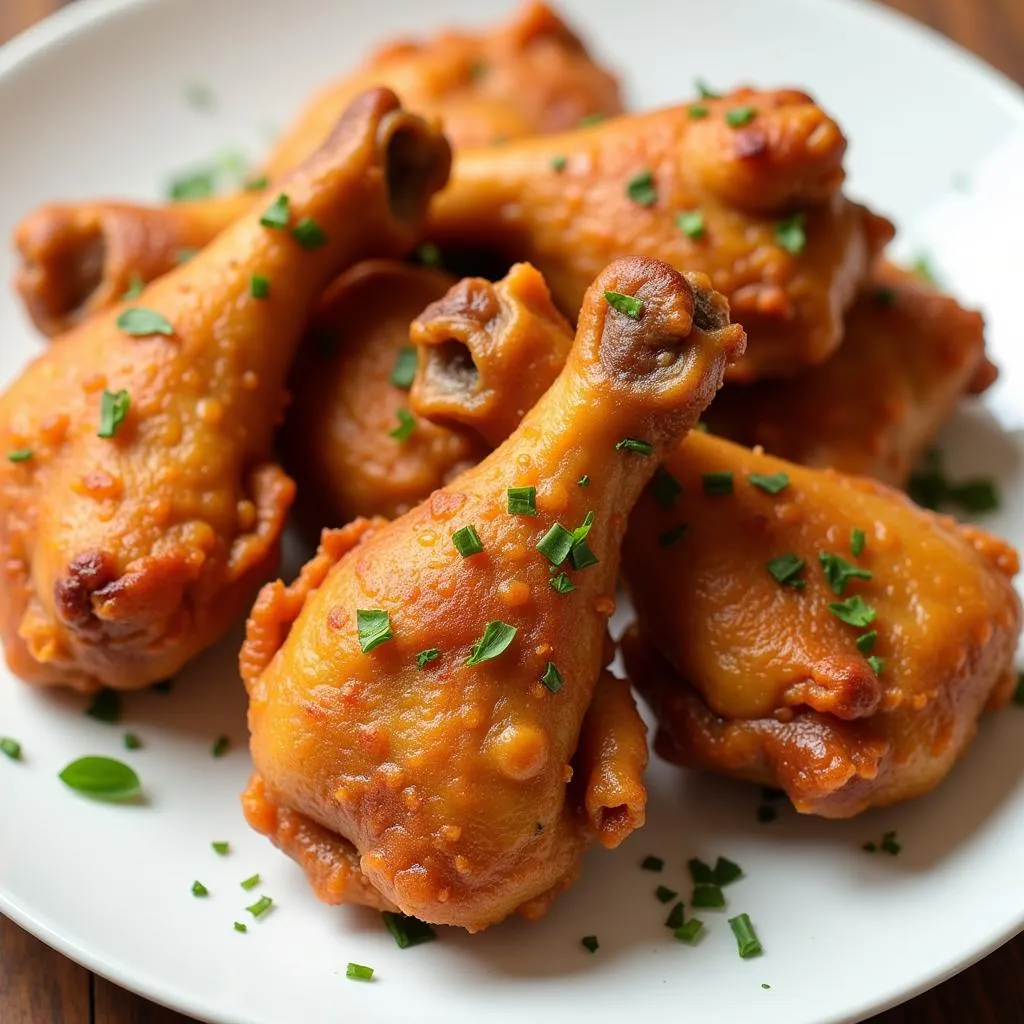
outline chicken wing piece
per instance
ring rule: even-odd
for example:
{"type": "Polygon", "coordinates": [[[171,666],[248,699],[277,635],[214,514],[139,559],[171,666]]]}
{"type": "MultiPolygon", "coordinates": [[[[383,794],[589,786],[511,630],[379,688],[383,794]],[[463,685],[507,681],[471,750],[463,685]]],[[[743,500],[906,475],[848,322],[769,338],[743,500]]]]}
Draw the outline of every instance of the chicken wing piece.
{"type": "Polygon", "coordinates": [[[543,273],[562,311],[574,316],[586,286],[606,260],[629,252],[661,258],[677,267],[704,272],[729,300],[733,316],[745,324],[750,340],[746,357],[729,370],[730,381],[789,375],[824,361],[841,342],[843,316],[878,252],[893,234],[891,224],[846,199],[840,191],[845,140],[838,126],[804,93],[738,91],[726,97],[637,116],[619,118],[564,134],[520,140],[503,146],[457,152],[451,184],[432,206],[430,235],[440,246],[492,249],[508,260],[529,260],[543,273]]]}
{"type": "Polygon", "coordinates": [[[297,481],[299,514],[315,535],[327,524],[345,523],[360,516],[395,516],[403,514],[462,470],[476,463],[490,450],[471,429],[449,429],[422,418],[409,419],[409,387],[417,356],[409,341],[409,324],[427,305],[444,294],[455,280],[442,272],[381,259],[356,265],[329,288],[312,323],[291,377],[292,400],[281,439],[283,468],[297,481]]]}
{"type": "Polygon", "coordinates": [[[623,569],[639,621],[622,643],[628,672],[657,715],[660,727],[656,749],[669,760],[782,788],[800,812],[842,818],[924,793],[940,782],[971,741],[982,709],[1005,701],[1013,684],[1013,657],[1021,627],[1021,607],[1010,580],[1019,568],[1017,555],[1004,541],[917,507],[901,494],[871,480],[797,466],[695,431],[674,452],[634,509],[623,551],[623,569]]]}
{"type": "MultiPolygon", "coordinates": [[[[369,86],[388,86],[399,95],[407,109],[442,120],[445,133],[454,146],[481,145],[533,133],[566,130],[588,115],[618,114],[622,109],[617,80],[594,61],[569,27],[545,3],[527,2],[511,20],[480,34],[446,32],[426,42],[402,42],[383,47],[354,72],[325,87],[311,99],[269,155],[260,174],[275,183],[317,149],[352,99],[369,86]]],[[[265,203],[266,197],[244,192],[236,195],[155,207],[105,201],[45,205],[26,217],[14,234],[22,262],[16,284],[32,318],[44,333],[54,335],[118,301],[135,280],[147,282],[174,268],[182,251],[199,249],[255,202],[265,203]]]]}
{"type": "Polygon", "coordinates": [[[285,405],[285,381],[308,315],[328,282],[344,268],[369,255],[400,255],[415,244],[429,196],[445,182],[451,154],[445,139],[420,119],[402,111],[393,92],[372,89],[354,102],[324,147],[284,182],[276,202],[243,217],[201,254],[142,293],[136,302],[69,333],[27,368],[0,399],[0,498],[0,621],[8,661],[15,673],[34,683],[130,689],[165,678],[215,639],[241,613],[253,587],[272,570],[293,486],[271,457],[272,434],[285,405]]]}
{"type": "Polygon", "coordinates": [[[997,376],[986,356],[982,316],[924,283],[918,276],[882,262],[847,315],[843,345],[826,362],[787,381],[726,388],[707,412],[706,421],[713,432],[749,446],[761,445],[772,454],[809,466],[834,468],[844,472],[867,475],[901,487],[962,394],[982,392],[997,376]]]}
{"type": "Polygon", "coordinates": [[[574,347],[558,379],[505,443],[476,467],[391,525],[363,521],[324,535],[321,552],[291,589],[280,582],[265,588],[250,619],[240,666],[250,694],[251,752],[268,802],[305,817],[354,844],[362,873],[383,899],[422,919],[480,930],[518,909],[534,917],[575,874],[580,852],[593,831],[613,845],[643,816],[635,791],[624,811],[607,805],[616,777],[636,766],[637,722],[624,726],[622,694],[604,695],[591,720],[596,736],[580,739],[586,713],[608,657],[605,626],[612,611],[624,518],[662,456],[694,422],[720,385],[727,362],[742,351],[744,333],[720,315],[724,302],[697,295],[684,277],[659,261],[630,257],[607,267],[587,294],[574,347]],[[606,291],[630,297],[620,308],[607,304],[606,291]],[[609,721],[616,723],[617,737],[596,740],[609,721]],[[573,778],[575,753],[590,778],[573,778]]]}

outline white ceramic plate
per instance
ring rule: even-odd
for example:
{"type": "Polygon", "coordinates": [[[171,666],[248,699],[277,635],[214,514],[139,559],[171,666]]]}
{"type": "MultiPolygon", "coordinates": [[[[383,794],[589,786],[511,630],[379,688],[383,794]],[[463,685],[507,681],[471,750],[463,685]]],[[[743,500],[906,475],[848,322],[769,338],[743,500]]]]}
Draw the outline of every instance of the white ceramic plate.
{"type": "MultiPolygon", "coordinates": [[[[756,824],[757,791],[653,765],[648,827],[618,851],[588,856],[582,880],[539,926],[513,921],[475,938],[447,930],[431,945],[400,952],[371,912],[318,906],[295,865],[244,826],[236,800],[247,774],[243,693],[234,667],[237,633],[198,661],[167,696],[147,692],[127,698],[124,725],[111,727],[83,716],[84,700],[32,691],[0,671],[0,733],[22,740],[25,763],[0,760],[0,910],[86,966],[159,1001],[210,1021],[255,1024],[339,1021],[548,1022],[698,1019],[705,1023],[816,1024],[856,1020],[918,992],[983,955],[1024,926],[1024,878],[1018,853],[1024,828],[1024,710],[1012,708],[984,725],[975,746],[939,791],[917,803],[843,823],[798,819],[791,811],[769,826],[756,824]],[[740,862],[748,877],[728,890],[731,912],[750,912],[765,946],[763,958],[740,961],[724,914],[707,912],[708,935],[696,949],[677,943],[661,925],[666,909],[652,895],[658,882],[688,893],[685,859],[720,854],[740,862]],[[143,807],[90,803],[62,787],[56,774],[70,759],[88,752],[121,756],[139,769],[148,799],[143,807]],[[256,871],[276,908],[256,923],[242,909],[253,899],[238,883],[256,871]],[[860,846],[898,828],[904,853],[869,857],[860,846]],[[364,985],[343,977],[350,959],[376,967],[378,980],[364,985]],[[223,732],[233,739],[229,756],[212,760],[210,743],[223,732]],[[145,749],[127,754],[120,746],[126,727],[143,737],[145,749]],[[648,852],[668,861],[661,877],[638,869],[648,852]],[[578,941],[598,934],[602,948],[591,956],[578,941]],[[211,840],[230,840],[231,856],[215,856],[211,840]],[[206,900],[189,895],[194,878],[210,887],[206,900]],[[237,935],[231,922],[246,919],[250,932],[237,935]]],[[[1016,88],[972,58],[888,11],[845,0],[563,0],[603,56],[622,70],[635,105],[667,103],[689,95],[695,74],[717,83],[799,84],[813,90],[849,131],[852,189],[899,218],[908,252],[923,244],[964,298],[985,308],[1003,378],[982,407],[967,409],[946,432],[951,469],[999,476],[1006,502],[988,525],[1024,543],[1022,457],[1024,355],[1019,344],[1019,293],[1024,263],[1018,244],[1024,224],[1024,103],[1016,88]]],[[[106,194],[153,197],[170,172],[239,145],[255,155],[311,87],[349,65],[375,40],[452,21],[480,24],[512,6],[500,0],[384,0],[377,2],[246,0],[84,0],[0,51],[0,234],[45,198],[106,194]],[[185,86],[208,82],[218,99],[215,112],[199,114],[184,101],[185,86]]],[[[9,292],[0,297],[0,382],[12,378],[40,345],[9,292]]],[[[3,253],[0,279],[13,269],[3,253]]]]}

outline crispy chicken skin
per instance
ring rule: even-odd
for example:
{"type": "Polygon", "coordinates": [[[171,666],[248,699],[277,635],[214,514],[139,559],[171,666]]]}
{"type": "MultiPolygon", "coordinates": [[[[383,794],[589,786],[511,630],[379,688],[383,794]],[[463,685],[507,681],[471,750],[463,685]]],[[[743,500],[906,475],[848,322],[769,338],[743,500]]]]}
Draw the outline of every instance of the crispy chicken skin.
{"type": "Polygon", "coordinates": [[[443,296],[454,279],[438,271],[380,259],[359,264],[332,284],[320,305],[291,377],[292,398],[281,441],[283,467],[296,480],[300,515],[316,536],[326,524],[345,523],[360,516],[394,517],[403,514],[466,467],[477,463],[489,449],[471,430],[449,429],[418,417],[408,439],[389,436],[398,424],[398,412],[409,408],[409,391],[390,382],[401,351],[410,348],[409,324],[430,302],[443,296]]]}
{"type": "Polygon", "coordinates": [[[620,693],[604,696],[590,719],[596,731],[621,729],[616,739],[580,736],[607,657],[606,625],[613,608],[619,548],[628,513],[658,461],[689,428],[718,389],[728,361],[743,349],[743,331],[707,317],[702,298],[680,274],[659,261],[629,257],[607,267],[587,294],[573,351],[559,377],[508,440],[485,460],[389,526],[364,520],[324,536],[320,552],[292,588],[278,582],[265,587],[250,619],[240,666],[250,694],[251,753],[268,802],[302,815],[354,844],[362,872],[384,899],[420,919],[480,930],[518,910],[535,917],[576,872],[580,851],[595,831],[611,846],[642,818],[642,796],[634,790],[629,808],[602,807],[602,791],[619,771],[637,770],[639,723],[619,721],[629,704],[620,693]],[[536,547],[557,522],[575,528],[594,512],[587,541],[598,561],[578,571],[562,562],[576,589],[562,594],[551,585],[550,562],[536,547]],[[387,611],[392,637],[363,653],[358,634],[359,609],[387,611]],[[467,665],[490,621],[516,627],[510,643],[488,660],[467,665]],[[602,295],[607,289],[637,296],[644,305],[638,320],[612,309],[602,295]],[[509,513],[509,487],[536,487],[536,515],[509,513]],[[468,524],[476,527],[485,551],[463,558],[450,535],[468,524]],[[624,437],[645,438],[653,447],[652,457],[614,447],[624,437]],[[590,779],[572,777],[576,751],[590,779]],[[439,655],[419,667],[416,654],[432,649],[439,655]],[[625,768],[607,771],[601,766],[609,756],[625,768]]]}
{"type": "Polygon", "coordinates": [[[847,315],[843,346],[824,363],[784,382],[775,381],[725,389],[708,411],[706,421],[713,432],[749,446],[762,445],[769,453],[803,464],[870,476],[900,487],[963,393],[983,391],[995,378],[996,371],[985,355],[984,326],[981,314],[964,308],[908,272],[882,262],[847,315]]]}
{"type": "Polygon", "coordinates": [[[131,335],[118,324],[120,310],[113,310],[60,339],[0,396],[0,451],[29,450],[26,461],[0,460],[0,619],[7,660],[15,673],[34,683],[131,689],[165,678],[218,637],[242,612],[255,586],[272,571],[294,486],[271,457],[272,434],[284,408],[286,378],[306,320],[327,283],[346,267],[370,255],[400,255],[415,244],[429,196],[445,182],[451,155],[446,141],[422,120],[401,110],[393,92],[370,89],[353,103],[326,144],[286,181],[291,226],[312,219],[325,234],[319,247],[305,246],[289,230],[261,225],[261,210],[251,211],[193,260],[149,287],[132,306],[164,317],[167,334],[131,335]],[[115,431],[101,429],[104,392],[123,393],[129,408],[115,431]],[[250,294],[253,273],[267,275],[270,296],[258,300],[250,294]]]}
{"type": "MultiPolygon", "coordinates": [[[[446,32],[426,42],[398,42],[382,48],[356,70],[314,94],[269,155],[261,171],[277,186],[279,179],[316,150],[352,99],[369,86],[384,86],[395,90],[408,110],[440,119],[446,136],[454,146],[483,145],[532,133],[566,130],[588,115],[619,113],[622,109],[617,80],[593,61],[575,34],[544,3],[528,2],[509,21],[481,34],[446,32]]],[[[16,285],[34,322],[47,335],[60,333],[99,310],[117,303],[136,277],[147,283],[174,268],[182,251],[199,249],[247,210],[259,194],[241,193],[218,198],[153,207],[105,201],[44,205],[24,219],[15,232],[15,244],[22,261],[16,285]]]]}
{"type": "Polygon", "coordinates": [[[432,205],[430,235],[441,246],[493,249],[509,260],[529,260],[543,273],[560,308],[573,317],[586,286],[608,259],[630,253],[662,258],[674,266],[708,273],[714,287],[729,299],[733,317],[745,324],[750,339],[746,357],[730,369],[730,381],[789,375],[826,360],[841,341],[843,316],[878,252],[892,236],[891,224],[846,199],[840,191],[845,140],[838,126],[807,95],[795,91],[759,92],[743,89],[724,98],[700,101],[706,116],[694,118],[693,104],[614,120],[562,134],[519,140],[502,146],[457,151],[451,184],[432,205]],[[802,214],[806,241],[800,252],[787,251],[776,233],[781,219],[802,214]],[[700,237],[691,237],[677,219],[682,211],[698,211],[702,218],[700,237]],[[754,114],[746,126],[730,128],[726,116],[748,107],[754,114]]]}
{"type": "Polygon", "coordinates": [[[657,714],[660,728],[656,749],[669,760],[783,788],[799,811],[840,818],[922,794],[940,782],[973,737],[981,710],[1004,702],[1013,686],[1013,657],[1021,627],[1021,607],[1011,583],[1019,558],[1005,541],[919,508],[898,492],[871,480],[797,466],[695,431],[673,453],[663,467],[681,487],[649,487],[634,509],[623,551],[623,570],[640,622],[622,642],[628,673],[657,714]],[[841,621],[828,605],[859,598],[878,613],[861,628],[841,621]],[[824,551],[872,575],[831,585],[819,556],[824,551]],[[770,560],[789,553],[807,562],[791,584],[779,583],[766,566],[770,560]],[[771,475],[786,473],[790,483],[774,496],[751,483],[751,474],[771,475]],[[702,475],[731,471],[734,491],[708,495],[702,475]],[[864,530],[863,550],[857,556],[853,530],[864,530]],[[686,523],[684,537],[671,532],[686,523]]]}

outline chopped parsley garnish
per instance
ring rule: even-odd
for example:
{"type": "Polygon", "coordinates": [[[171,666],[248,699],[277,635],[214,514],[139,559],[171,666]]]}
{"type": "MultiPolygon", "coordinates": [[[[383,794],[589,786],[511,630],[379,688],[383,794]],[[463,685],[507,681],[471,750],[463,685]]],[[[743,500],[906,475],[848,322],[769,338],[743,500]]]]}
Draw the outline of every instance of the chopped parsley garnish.
{"type": "Polygon", "coordinates": [[[563,572],[549,579],[549,583],[558,594],[566,594],[575,590],[575,586],[567,574],[563,572]]]}
{"type": "Polygon", "coordinates": [[[143,337],[155,335],[173,336],[174,328],[163,315],[155,311],[141,307],[132,307],[123,311],[117,318],[116,323],[119,328],[127,334],[136,337],[143,337]]]}
{"type": "Polygon", "coordinates": [[[775,474],[767,475],[752,473],[748,475],[747,479],[750,484],[767,493],[774,495],[779,493],[789,486],[790,479],[787,473],[780,472],[775,474]]]}
{"type": "Polygon", "coordinates": [[[696,884],[715,884],[715,876],[712,867],[705,862],[698,858],[693,858],[688,861],[688,866],[692,881],[696,884]]]}
{"type": "Polygon", "coordinates": [[[440,268],[443,264],[443,257],[440,249],[435,243],[425,242],[418,246],[414,254],[415,262],[422,266],[435,269],[440,268]]]}
{"type": "Polygon", "coordinates": [[[952,488],[949,496],[967,512],[976,513],[983,513],[993,511],[1000,507],[1000,496],[995,482],[988,479],[978,479],[965,482],[952,488]]]}
{"type": "Polygon", "coordinates": [[[281,229],[287,227],[289,220],[289,197],[283,193],[278,195],[260,218],[260,224],[265,227],[273,229],[281,229]]]}
{"type": "Polygon", "coordinates": [[[233,926],[235,931],[241,933],[247,933],[248,929],[247,925],[245,923],[236,921],[233,926]]]}
{"type": "Polygon", "coordinates": [[[416,349],[411,346],[404,346],[398,351],[395,364],[388,381],[394,386],[407,391],[413,384],[418,363],[418,357],[416,349]]]}
{"type": "Polygon", "coordinates": [[[762,953],[762,946],[755,932],[748,914],[744,913],[728,920],[736,940],[739,956],[746,959],[762,953]]]}
{"type": "Polygon", "coordinates": [[[829,610],[841,621],[849,625],[857,627],[865,627],[875,620],[877,613],[874,608],[866,603],[860,595],[854,595],[841,602],[833,602],[828,605],[829,610]]]}
{"type": "Polygon", "coordinates": [[[538,551],[542,554],[555,566],[561,565],[568,556],[574,544],[574,533],[555,522],[536,545],[538,551]]]}
{"type": "Polygon", "coordinates": [[[252,274],[250,282],[250,292],[253,298],[262,300],[268,298],[270,293],[270,283],[269,279],[266,275],[252,274]]]}
{"type": "Polygon", "coordinates": [[[701,239],[705,232],[705,224],[703,215],[700,210],[678,211],[675,216],[675,224],[684,235],[693,240],[701,239]]]}
{"type": "Polygon", "coordinates": [[[595,953],[599,947],[599,942],[596,936],[591,935],[581,938],[581,945],[591,953],[595,953]]]}
{"type": "Polygon", "coordinates": [[[20,742],[10,737],[0,737],[0,752],[10,759],[16,761],[21,759],[22,748],[20,742]]]}
{"type": "Polygon", "coordinates": [[[863,634],[856,639],[855,644],[857,648],[861,653],[868,654],[873,648],[877,640],[878,632],[873,630],[863,634]]]}
{"type": "Polygon", "coordinates": [[[644,440],[626,437],[620,440],[614,446],[616,451],[628,451],[648,457],[654,453],[654,446],[650,443],[644,440]]]}
{"type": "Polygon", "coordinates": [[[393,912],[383,911],[381,916],[386,928],[390,932],[399,948],[405,949],[436,939],[436,934],[429,924],[416,918],[393,912]]]}
{"type": "Polygon", "coordinates": [[[129,286],[122,297],[123,301],[132,301],[141,295],[145,287],[145,283],[137,271],[132,271],[129,280],[129,286]]]}
{"type": "Polygon", "coordinates": [[[470,524],[460,528],[452,534],[451,539],[458,553],[464,558],[483,552],[484,546],[474,526],[470,524]]]}
{"type": "Polygon", "coordinates": [[[532,486],[524,487],[510,487],[507,491],[507,510],[510,514],[536,516],[536,488],[532,486]]]}
{"type": "Polygon", "coordinates": [[[709,909],[719,909],[724,907],[726,902],[721,887],[715,884],[695,885],[691,901],[694,908],[709,909]]]}
{"type": "Polygon", "coordinates": [[[645,207],[650,207],[656,203],[658,196],[654,183],[653,172],[646,168],[632,177],[628,182],[626,188],[627,196],[636,204],[645,207]]]}
{"type": "Polygon", "coordinates": [[[663,870],[665,861],[661,858],[653,855],[647,855],[641,863],[641,868],[648,871],[659,872],[663,870]]]}
{"type": "Polygon", "coordinates": [[[567,158],[563,155],[557,155],[551,159],[550,163],[553,170],[557,173],[561,173],[567,165],[567,158]]]}
{"type": "Polygon", "coordinates": [[[710,109],[706,106],[699,104],[693,104],[688,107],[688,116],[692,119],[703,119],[708,117],[710,113],[710,109]]]}
{"type": "Polygon", "coordinates": [[[674,930],[674,937],[678,940],[686,942],[691,944],[695,942],[703,929],[703,922],[697,918],[692,918],[674,930]]]}
{"type": "Polygon", "coordinates": [[[215,758],[220,758],[228,751],[230,744],[229,736],[221,735],[216,738],[211,747],[211,756],[215,758]]]}
{"type": "Polygon", "coordinates": [[[430,648],[419,652],[416,656],[416,662],[418,670],[423,670],[428,664],[436,660],[440,657],[440,650],[436,648],[430,648]]]}
{"type": "Polygon", "coordinates": [[[779,584],[797,589],[803,589],[806,585],[806,580],[799,577],[806,566],[806,562],[793,553],[786,553],[772,559],[766,563],[766,568],[769,573],[779,584]]]}
{"type": "Polygon", "coordinates": [[[734,489],[733,471],[729,470],[703,473],[702,478],[704,495],[719,496],[732,494],[734,489]]]}
{"type": "Polygon", "coordinates": [[[387,434],[399,442],[403,442],[409,438],[415,430],[416,422],[415,418],[405,407],[401,407],[396,410],[396,417],[398,421],[398,425],[387,434]]]}
{"type": "Polygon", "coordinates": [[[659,546],[664,547],[670,547],[685,537],[689,530],[689,525],[684,523],[670,529],[659,536],[659,546]]]}
{"type": "Polygon", "coordinates": [[[579,478],[577,482],[579,487],[587,487],[590,483],[590,479],[589,475],[585,474],[579,478]]]}
{"type": "Polygon", "coordinates": [[[888,853],[892,856],[896,856],[901,852],[902,846],[897,840],[895,830],[884,833],[880,846],[882,850],[888,853]]]}
{"type": "Polygon", "coordinates": [[[123,737],[123,744],[126,750],[137,750],[142,748],[142,742],[136,734],[131,732],[126,732],[123,737]]]}
{"type": "Polygon", "coordinates": [[[495,658],[502,654],[509,647],[517,632],[517,628],[498,620],[494,620],[487,623],[481,637],[472,648],[471,653],[465,664],[470,667],[495,658]]]}
{"type": "Polygon", "coordinates": [[[129,766],[110,758],[98,756],[86,756],[73,761],[60,772],[59,777],[69,788],[98,799],[116,801],[129,799],[137,795],[141,789],[140,781],[134,770],[129,766]]]}
{"type": "Polygon", "coordinates": [[[323,229],[314,219],[308,217],[301,219],[292,230],[292,235],[304,250],[312,251],[325,245],[328,241],[327,236],[323,229]]]}
{"type": "Polygon", "coordinates": [[[118,692],[107,689],[101,689],[93,697],[85,712],[88,717],[110,724],[118,723],[121,713],[121,698],[118,692]]]}
{"type": "Polygon", "coordinates": [[[554,663],[548,660],[544,673],[539,680],[550,692],[555,693],[559,692],[564,685],[562,677],[554,663]]]}
{"type": "Polygon", "coordinates": [[[911,475],[908,488],[909,495],[920,506],[934,510],[945,504],[958,505],[969,512],[981,513],[997,509],[1000,504],[1000,495],[996,484],[992,480],[981,478],[966,481],[960,484],[952,484],[944,475],[941,454],[933,448],[926,456],[923,467],[911,475]]]}
{"type": "Polygon", "coordinates": [[[249,891],[256,887],[261,881],[260,875],[257,873],[242,881],[240,884],[243,889],[249,891]]]}
{"type": "Polygon", "coordinates": [[[872,655],[866,659],[867,663],[876,676],[880,675],[884,670],[885,664],[885,660],[880,657],[872,655]]]}
{"type": "Polygon", "coordinates": [[[754,119],[757,110],[751,106],[742,106],[727,110],[725,114],[726,123],[731,127],[736,128],[744,126],[754,119]]]}
{"type": "Polygon", "coordinates": [[[393,638],[389,614],[386,610],[374,609],[357,609],[357,632],[361,653],[368,653],[381,644],[393,638]]]}
{"type": "Polygon", "coordinates": [[[697,78],[694,83],[699,97],[702,99],[720,99],[722,95],[713,90],[707,85],[706,81],[701,78],[697,78]]]}
{"type": "Polygon", "coordinates": [[[873,575],[870,571],[855,566],[837,554],[819,551],[819,560],[821,564],[827,581],[830,587],[836,595],[843,596],[848,582],[852,579],[872,580],[873,575]]]}
{"type": "Polygon", "coordinates": [[[208,198],[216,192],[217,171],[212,168],[206,168],[181,175],[170,182],[168,189],[168,196],[170,200],[176,202],[208,198]]]}
{"type": "Polygon", "coordinates": [[[663,903],[669,903],[677,897],[678,893],[660,884],[655,891],[656,898],[663,903]]]}
{"type": "Polygon", "coordinates": [[[933,286],[937,286],[938,282],[937,278],[928,255],[924,253],[920,253],[914,260],[911,265],[912,271],[924,282],[933,286]]]}
{"type": "Polygon", "coordinates": [[[716,862],[713,872],[715,883],[720,886],[726,886],[737,880],[743,876],[743,872],[739,865],[724,857],[719,857],[716,862]]]}
{"type": "Polygon", "coordinates": [[[200,897],[204,897],[208,895],[209,891],[207,887],[202,883],[197,880],[192,883],[191,890],[193,896],[200,897]]]}
{"type": "Polygon", "coordinates": [[[777,244],[791,254],[798,255],[803,252],[806,242],[805,226],[806,222],[806,215],[802,212],[797,212],[777,223],[774,230],[774,237],[777,244]]]}
{"type": "Polygon", "coordinates": [[[265,174],[246,180],[243,185],[243,191],[261,191],[267,188],[270,182],[269,176],[265,174]]]}
{"type": "Polygon", "coordinates": [[[599,560],[590,547],[587,541],[584,539],[574,543],[570,551],[570,560],[574,569],[581,570],[598,563],[599,560]]]}
{"type": "Polygon", "coordinates": [[[594,513],[591,509],[586,515],[582,523],[572,531],[572,535],[574,543],[578,543],[586,539],[590,532],[594,521],[594,513]]]}
{"type": "Polygon", "coordinates": [[[211,844],[212,849],[220,856],[225,856],[229,854],[230,850],[230,844],[226,841],[213,841],[211,844]]]}
{"type": "Polygon", "coordinates": [[[636,320],[640,319],[644,306],[644,302],[636,297],[613,291],[605,290],[604,296],[609,305],[616,311],[636,320]]]}
{"type": "Polygon", "coordinates": [[[873,853],[877,852],[877,844],[872,841],[867,841],[869,842],[864,843],[861,848],[864,852],[873,853]]]}
{"type": "Polygon", "coordinates": [[[682,494],[682,486],[674,476],[662,467],[657,470],[653,478],[651,485],[652,494],[659,505],[667,510],[673,509],[682,494]]]}
{"type": "Polygon", "coordinates": [[[352,962],[348,962],[346,969],[346,977],[352,979],[364,981],[369,981],[373,979],[374,968],[352,962]]]}
{"type": "Polygon", "coordinates": [[[130,397],[128,391],[122,390],[115,392],[104,389],[101,396],[100,423],[97,435],[102,438],[113,438],[126,418],[130,407],[130,397]]]}
{"type": "Polygon", "coordinates": [[[855,528],[851,530],[851,537],[850,542],[851,552],[854,557],[859,557],[863,552],[866,542],[866,533],[861,529],[855,528]]]}
{"type": "Polygon", "coordinates": [[[670,911],[664,923],[666,927],[674,931],[682,925],[684,920],[684,906],[682,902],[676,902],[670,911]]]}
{"type": "Polygon", "coordinates": [[[259,918],[265,914],[273,905],[273,899],[267,896],[262,896],[255,903],[245,908],[255,918],[259,918]]]}

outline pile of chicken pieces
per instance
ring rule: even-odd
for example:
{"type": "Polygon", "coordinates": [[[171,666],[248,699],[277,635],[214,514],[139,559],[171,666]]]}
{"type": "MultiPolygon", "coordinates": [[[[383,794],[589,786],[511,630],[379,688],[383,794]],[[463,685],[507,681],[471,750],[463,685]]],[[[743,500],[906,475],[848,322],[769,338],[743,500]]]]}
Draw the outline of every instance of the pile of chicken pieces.
{"type": "Polygon", "coordinates": [[[992,383],[980,316],[883,257],[893,225],[843,194],[845,138],[838,124],[803,91],[740,89],[656,111],[624,114],[616,81],[551,9],[533,1],[492,31],[392,44],[311,98],[245,190],[154,207],[104,201],[43,205],[17,227],[18,288],[31,318],[53,341],[0,396],[0,630],[9,667],[31,685],[131,690],[168,678],[250,613],[239,665],[248,692],[253,776],[242,801],[248,822],[302,865],[317,894],[479,931],[515,912],[535,919],[573,879],[589,842],[613,848],[645,822],[647,740],[630,681],[658,718],[657,752],[672,762],[783,789],[799,812],[842,818],[931,790],[968,746],[982,710],[1006,703],[1021,624],[1016,552],[994,535],[917,506],[898,490],[960,397],[992,383]],[[271,579],[291,510],[320,547],[293,582],[271,579]],[[616,650],[607,630],[621,580],[636,614],[621,644],[629,682],[607,671],[616,650]],[[454,269],[500,268],[491,278],[455,275],[454,269]]]}

